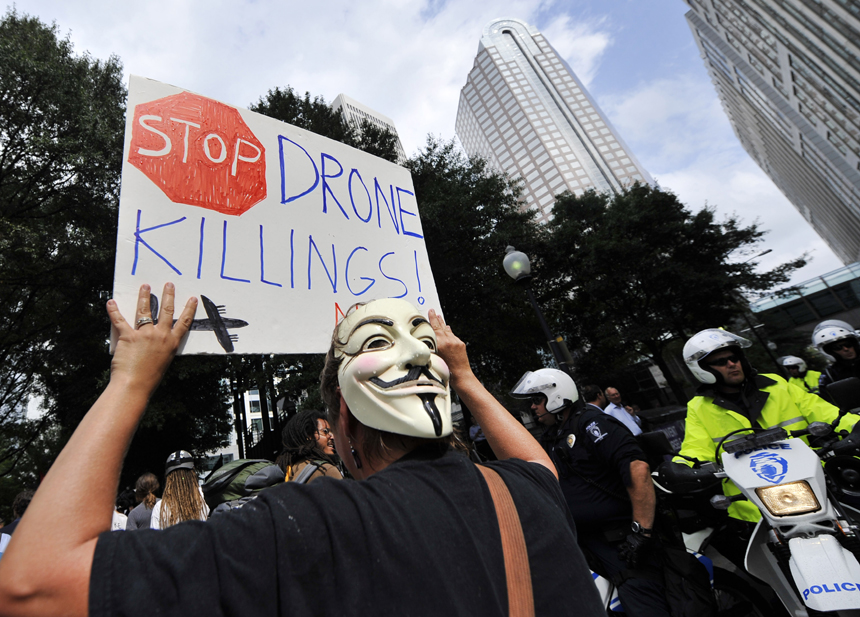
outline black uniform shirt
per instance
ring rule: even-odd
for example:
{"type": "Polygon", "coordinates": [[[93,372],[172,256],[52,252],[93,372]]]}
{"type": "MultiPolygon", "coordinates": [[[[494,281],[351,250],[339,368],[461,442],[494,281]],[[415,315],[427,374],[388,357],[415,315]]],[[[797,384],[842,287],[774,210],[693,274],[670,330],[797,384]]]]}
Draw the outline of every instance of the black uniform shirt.
{"type": "Polygon", "coordinates": [[[551,427],[541,436],[541,444],[551,457],[558,471],[561,488],[578,528],[584,529],[603,526],[608,522],[631,519],[631,506],[626,488],[631,485],[630,465],[633,460],[647,460],[644,453],[627,427],[595,406],[588,404],[583,412],[570,416],[564,424],[551,427]]]}

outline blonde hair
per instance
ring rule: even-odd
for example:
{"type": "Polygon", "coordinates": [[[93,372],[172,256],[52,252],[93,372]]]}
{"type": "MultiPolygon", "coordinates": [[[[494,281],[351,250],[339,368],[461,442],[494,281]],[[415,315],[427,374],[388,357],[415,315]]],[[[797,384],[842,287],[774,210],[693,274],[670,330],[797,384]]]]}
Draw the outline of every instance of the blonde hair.
{"type": "Polygon", "coordinates": [[[192,469],[177,469],[170,472],[166,477],[161,509],[161,525],[162,529],[187,520],[200,520],[205,518],[205,503],[200,493],[197,475],[192,469]]]}

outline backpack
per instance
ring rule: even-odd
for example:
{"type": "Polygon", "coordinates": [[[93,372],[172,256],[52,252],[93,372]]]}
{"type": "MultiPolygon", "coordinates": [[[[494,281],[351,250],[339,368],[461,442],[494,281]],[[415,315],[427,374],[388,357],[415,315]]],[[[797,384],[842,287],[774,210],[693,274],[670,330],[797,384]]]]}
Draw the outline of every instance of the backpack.
{"type": "Polygon", "coordinates": [[[271,461],[260,459],[238,459],[220,467],[208,476],[202,486],[205,501],[211,510],[224,503],[237,501],[254,495],[265,488],[284,481],[284,473],[271,461]],[[269,478],[268,482],[260,482],[260,475],[269,478]],[[274,467],[277,473],[269,468],[274,467]]]}
{"type": "Polygon", "coordinates": [[[318,470],[327,463],[325,461],[317,459],[309,459],[307,464],[299,473],[294,476],[290,482],[299,484],[303,484],[307,483],[312,475],[318,470]]]}

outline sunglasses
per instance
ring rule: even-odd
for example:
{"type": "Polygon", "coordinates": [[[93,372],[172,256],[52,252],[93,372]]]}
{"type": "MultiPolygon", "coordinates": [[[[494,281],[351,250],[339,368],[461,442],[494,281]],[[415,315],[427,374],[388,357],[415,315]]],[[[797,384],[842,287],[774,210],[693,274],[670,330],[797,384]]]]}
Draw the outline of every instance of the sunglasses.
{"type": "Polygon", "coordinates": [[[855,346],[850,342],[838,342],[840,343],[835,343],[830,346],[829,345],[829,349],[833,351],[838,351],[851,349],[855,346]]]}
{"type": "Polygon", "coordinates": [[[543,403],[547,400],[546,396],[541,394],[535,394],[537,395],[532,395],[529,400],[534,405],[538,405],[538,406],[543,403]]]}
{"type": "Polygon", "coordinates": [[[708,366],[717,367],[721,367],[726,366],[730,362],[734,364],[740,363],[740,359],[739,356],[733,354],[707,363],[708,366]]]}

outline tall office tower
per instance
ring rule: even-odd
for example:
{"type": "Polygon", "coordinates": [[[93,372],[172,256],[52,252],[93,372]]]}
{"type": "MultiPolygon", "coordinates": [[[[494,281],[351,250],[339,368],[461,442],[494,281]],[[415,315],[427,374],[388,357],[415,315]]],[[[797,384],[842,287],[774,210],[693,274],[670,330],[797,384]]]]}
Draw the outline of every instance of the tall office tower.
{"type": "Polygon", "coordinates": [[[536,29],[517,19],[495,19],[484,28],[474,65],[461,92],[455,131],[466,152],[486,158],[494,168],[524,180],[524,205],[535,210],[541,223],[549,219],[555,196],[566,190],[580,195],[584,190],[615,191],[636,181],[652,183],[652,179],[635,158],[565,61],[536,29]]]}
{"type": "Polygon", "coordinates": [[[846,264],[860,260],[860,56],[860,3],[856,0],[684,0],[693,9],[685,15],[734,131],[746,150],[836,254],[846,264]]]}
{"type": "Polygon", "coordinates": [[[367,120],[373,124],[381,128],[386,128],[392,132],[397,139],[395,147],[398,155],[398,162],[401,163],[407,159],[395,127],[393,120],[360,103],[341,93],[334,100],[330,105],[332,109],[336,111],[340,109],[350,124],[354,128],[359,129],[362,120],[367,120]]]}

